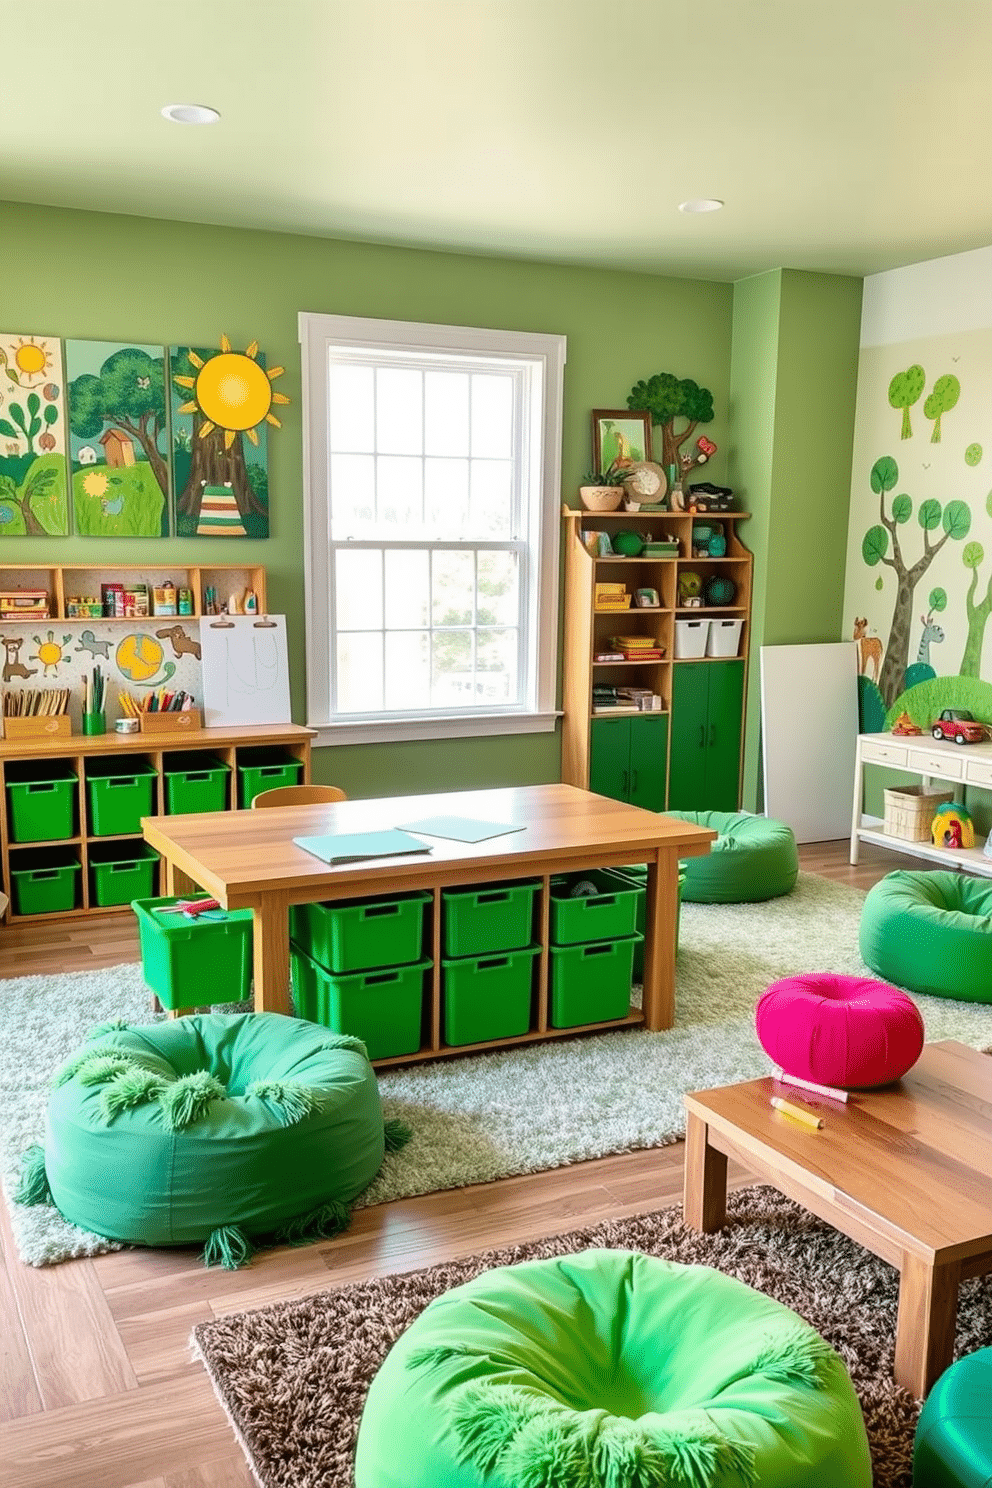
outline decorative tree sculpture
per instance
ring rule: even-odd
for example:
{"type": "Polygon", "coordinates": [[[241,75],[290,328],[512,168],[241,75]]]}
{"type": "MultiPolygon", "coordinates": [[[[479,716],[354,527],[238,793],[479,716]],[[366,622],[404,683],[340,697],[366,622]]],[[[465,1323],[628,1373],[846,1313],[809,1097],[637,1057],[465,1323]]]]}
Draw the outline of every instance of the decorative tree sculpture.
{"type": "Polygon", "coordinates": [[[649,411],[653,424],[662,426],[662,462],[667,468],[673,465],[681,472],[684,464],[680,449],[690,438],[699,424],[713,420],[713,400],[711,392],[690,379],[680,379],[670,373],[660,373],[636,383],[627,399],[627,407],[635,411],[649,411]],[[676,429],[676,420],[686,420],[685,427],[676,429]]]}

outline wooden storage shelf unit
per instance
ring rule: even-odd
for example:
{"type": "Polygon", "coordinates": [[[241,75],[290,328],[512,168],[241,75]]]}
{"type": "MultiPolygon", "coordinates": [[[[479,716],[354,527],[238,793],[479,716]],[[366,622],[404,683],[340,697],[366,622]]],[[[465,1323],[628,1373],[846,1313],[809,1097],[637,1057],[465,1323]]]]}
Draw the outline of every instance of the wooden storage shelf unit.
{"type": "MultiPolygon", "coordinates": [[[[302,783],[310,783],[311,730],[294,724],[212,728],[172,734],[75,736],[68,740],[0,740],[0,886],[12,901],[5,914],[12,920],[58,919],[89,914],[120,913],[124,905],[99,906],[91,902],[90,867],[93,847],[100,844],[143,841],[140,825],[134,833],[96,835],[91,829],[86,777],[89,762],[112,756],[149,764],[154,771],[151,815],[167,815],[166,770],[173,756],[202,753],[227,765],[227,810],[238,808],[238,763],[245,760],[244,750],[272,746],[302,763],[302,783]],[[67,765],[75,776],[74,811],[77,832],[71,837],[35,842],[12,842],[7,783],[18,772],[10,766],[57,761],[67,765]],[[76,908],[39,914],[15,914],[10,868],[17,868],[22,855],[68,848],[76,851],[80,867],[76,908]]],[[[165,871],[159,863],[153,873],[154,894],[166,894],[165,871]]]]}
{"type": "Polygon", "coordinates": [[[753,558],[740,539],[739,526],[749,513],[593,512],[565,507],[566,583],[562,781],[653,809],[736,809],[740,802],[746,670],[749,645],[753,558]],[[740,621],[735,653],[676,658],[676,621],[740,621]],[[589,551],[582,534],[606,532],[613,536],[626,531],[657,541],[670,535],[678,542],[678,553],[667,556],[600,556],[589,551]],[[698,574],[704,583],[717,576],[729,578],[736,587],[731,604],[699,607],[680,605],[679,578],[689,572],[698,574]],[[661,712],[630,709],[602,711],[594,708],[593,687],[610,686],[646,688],[661,699],[661,712]],[[651,637],[663,651],[660,659],[598,662],[596,655],[612,650],[609,639],[616,635],[651,637]],[[596,605],[596,585],[621,582],[632,597],[637,589],[655,589],[661,601],[657,607],[603,608],[596,605]],[[722,528],[727,552],[721,557],[692,557],[693,527],[722,528]],[[670,761],[676,756],[682,768],[672,771],[670,761]]]}
{"type": "MultiPolygon", "coordinates": [[[[142,619],[193,619],[204,615],[204,592],[207,587],[217,588],[219,602],[227,602],[233,594],[241,594],[250,589],[256,594],[259,614],[266,610],[266,579],[264,567],[256,565],[184,565],[166,561],[159,564],[153,561],[129,566],[95,564],[41,565],[0,565],[0,590],[45,589],[49,596],[49,618],[71,625],[91,626],[116,618],[109,616],[67,617],[66,606],[67,597],[88,595],[99,597],[102,584],[114,582],[146,584],[150,590],[168,579],[178,588],[189,588],[193,596],[193,614],[180,616],[155,615],[149,611],[148,617],[115,617],[142,619]]],[[[44,624],[44,618],[34,615],[22,619],[0,619],[0,627],[44,624]]]]}

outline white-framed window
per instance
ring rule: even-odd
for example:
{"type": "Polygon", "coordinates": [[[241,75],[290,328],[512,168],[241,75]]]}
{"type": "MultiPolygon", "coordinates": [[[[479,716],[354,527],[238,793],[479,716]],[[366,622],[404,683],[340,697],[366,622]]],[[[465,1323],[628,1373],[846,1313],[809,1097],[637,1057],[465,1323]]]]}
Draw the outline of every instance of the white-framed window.
{"type": "Polygon", "coordinates": [[[555,727],[563,336],[305,313],[299,315],[304,387],[305,546],[308,721],[325,744],[548,731],[555,727]]]}

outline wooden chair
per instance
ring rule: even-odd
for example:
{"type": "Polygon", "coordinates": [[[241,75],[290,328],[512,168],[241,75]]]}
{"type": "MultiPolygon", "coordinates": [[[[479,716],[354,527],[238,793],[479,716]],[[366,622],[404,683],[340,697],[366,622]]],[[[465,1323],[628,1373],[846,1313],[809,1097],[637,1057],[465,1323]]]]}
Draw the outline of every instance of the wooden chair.
{"type": "Polygon", "coordinates": [[[331,785],[311,784],[276,787],[255,795],[251,803],[252,808],[260,807],[264,808],[329,803],[347,799],[346,794],[341,788],[331,785]]]}

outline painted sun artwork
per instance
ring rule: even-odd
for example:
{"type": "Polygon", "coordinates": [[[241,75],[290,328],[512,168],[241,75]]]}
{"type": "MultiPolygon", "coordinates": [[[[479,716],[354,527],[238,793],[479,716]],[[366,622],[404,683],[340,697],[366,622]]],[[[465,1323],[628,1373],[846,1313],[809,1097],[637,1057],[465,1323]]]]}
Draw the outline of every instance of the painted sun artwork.
{"type": "Polygon", "coordinates": [[[243,352],[234,350],[226,334],[221,336],[219,351],[181,346],[170,350],[172,394],[173,465],[176,500],[176,533],[181,536],[269,537],[269,504],[267,454],[267,425],[282,427],[272,407],[290,402],[286,396],[274,390],[271,383],[285,371],[281,366],[266,370],[265,359],[254,340],[243,352]]]}
{"type": "Polygon", "coordinates": [[[20,536],[67,536],[68,524],[65,396],[62,363],[62,342],[57,338],[32,334],[0,333],[0,540],[20,536]]]}
{"type": "Polygon", "coordinates": [[[75,531],[81,536],[119,536],[162,537],[169,532],[169,478],[164,347],[121,342],[68,340],[65,347],[67,379],[72,494],[75,531]]]}

